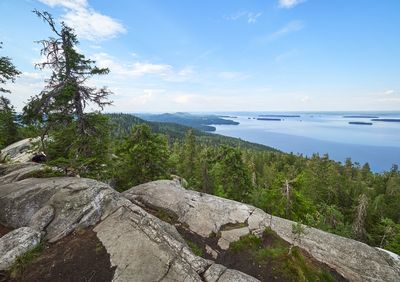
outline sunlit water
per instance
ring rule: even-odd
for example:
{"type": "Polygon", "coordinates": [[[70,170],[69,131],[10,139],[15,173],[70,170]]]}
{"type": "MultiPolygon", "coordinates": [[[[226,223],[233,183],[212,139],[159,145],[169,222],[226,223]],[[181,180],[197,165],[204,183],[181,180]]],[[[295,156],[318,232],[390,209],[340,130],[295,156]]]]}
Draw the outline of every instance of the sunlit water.
{"type": "Polygon", "coordinates": [[[332,159],[343,162],[349,157],[355,162],[362,164],[368,162],[373,170],[377,172],[388,170],[395,164],[400,164],[400,122],[385,122],[371,121],[371,118],[345,118],[346,115],[369,115],[381,118],[393,118],[400,119],[400,112],[384,113],[347,113],[275,113],[256,112],[258,113],[217,113],[225,115],[236,116],[233,120],[239,121],[241,125],[217,125],[216,133],[266,145],[288,152],[310,156],[314,153],[323,154],[327,153],[332,159]],[[282,121],[265,121],[255,119],[262,115],[274,114],[300,115],[300,117],[280,117],[282,121]],[[349,122],[372,122],[372,125],[351,125],[349,122]]]}

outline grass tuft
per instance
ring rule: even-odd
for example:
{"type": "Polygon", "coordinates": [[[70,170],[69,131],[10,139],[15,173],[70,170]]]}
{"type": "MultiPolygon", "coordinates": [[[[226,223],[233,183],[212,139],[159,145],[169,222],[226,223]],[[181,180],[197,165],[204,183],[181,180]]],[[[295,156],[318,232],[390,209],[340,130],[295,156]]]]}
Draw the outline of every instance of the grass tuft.
{"type": "Polygon", "coordinates": [[[37,259],[40,255],[44,249],[44,243],[42,242],[36,246],[32,249],[20,256],[19,256],[9,270],[11,278],[14,278],[18,276],[18,274],[22,273],[26,267],[37,259]]]}

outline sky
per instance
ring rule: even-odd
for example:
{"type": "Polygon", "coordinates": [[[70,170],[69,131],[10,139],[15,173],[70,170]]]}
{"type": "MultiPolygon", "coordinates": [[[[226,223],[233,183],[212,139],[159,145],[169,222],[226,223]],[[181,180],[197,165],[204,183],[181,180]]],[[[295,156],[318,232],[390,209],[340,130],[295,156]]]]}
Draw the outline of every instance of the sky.
{"type": "Polygon", "coordinates": [[[251,0],[188,1],[176,0],[0,0],[0,39],[3,43],[0,56],[8,56],[22,73],[14,83],[6,85],[13,92],[7,95],[19,111],[31,96],[40,93],[50,72],[35,69],[35,63],[41,60],[40,45],[34,42],[52,36],[49,26],[32,13],[33,9],[49,11],[58,22],[62,21],[74,28],[80,42],[79,49],[86,57],[96,60],[98,66],[110,68],[110,74],[92,79],[89,84],[99,86],[106,85],[112,92],[113,106],[106,108],[106,112],[169,112],[182,111],[199,112],[222,111],[367,111],[400,110],[400,0],[394,0],[251,0]]]}

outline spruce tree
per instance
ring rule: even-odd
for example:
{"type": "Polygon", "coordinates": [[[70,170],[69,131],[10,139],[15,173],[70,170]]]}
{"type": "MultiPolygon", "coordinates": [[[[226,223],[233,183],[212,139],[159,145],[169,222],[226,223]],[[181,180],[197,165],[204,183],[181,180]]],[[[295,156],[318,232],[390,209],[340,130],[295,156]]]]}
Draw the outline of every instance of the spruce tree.
{"type": "Polygon", "coordinates": [[[111,93],[105,86],[99,89],[86,85],[87,80],[95,75],[102,75],[110,73],[107,68],[98,68],[93,60],[88,59],[77,51],[78,40],[74,31],[63,22],[59,29],[52,16],[47,12],[34,11],[36,15],[48,24],[54,36],[47,39],[38,41],[42,46],[41,55],[46,58],[44,62],[39,63],[35,66],[40,69],[49,69],[52,73],[41,93],[31,98],[28,104],[24,109],[25,120],[41,125],[42,131],[42,141],[43,149],[51,152],[50,159],[67,158],[66,163],[81,173],[87,173],[90,169],[86,163],[88,159],[93,160],[92,165],[103,165],[103,160],[107,150],[105,141],[104,150],[92,150],[89,140],[96,143],[95,139],[103,137],[103,134],[97,134],[102,130],[107,130],[107,121],[96,113],[86,113],[85,110],[88,105],[97,107],[102,110],[104,106],[112,104],[107,98],[111,93]],[[46,147],[43,141],[45,136],[53,133],[49,146],[54,146],[53,150],[46,147]],[[67,146],[56,146],[63,142],[67,146]],[[61,131],[66,134],[57,133],[61,131]]]}
{"type": "Polygon", "coordinates": [[[0,149],[18,140],[18,129],[16,121],[16,114],[14,109],[9,100],[3,96],[0,96],[0,149]]]}
{"type": "MultiPolygon", "coordinates": [[[[15,110],[14,109],[10,102],[10,100],[3,96],[0,96],[0,148],[8,145],[16,141],[18,137],[18,135],[15,110]]],[[[14,82],[16,77],[21,73],[16,68],[9,57],[1,56],[0,59],[0,92],[4,93],[8,93],[12,92],[8,89],[6,89],[1,86],[5,84],[9,81],[14,82]]],[[[0,50],[2,47],[2,42],[0,42],[0,50]]]]}

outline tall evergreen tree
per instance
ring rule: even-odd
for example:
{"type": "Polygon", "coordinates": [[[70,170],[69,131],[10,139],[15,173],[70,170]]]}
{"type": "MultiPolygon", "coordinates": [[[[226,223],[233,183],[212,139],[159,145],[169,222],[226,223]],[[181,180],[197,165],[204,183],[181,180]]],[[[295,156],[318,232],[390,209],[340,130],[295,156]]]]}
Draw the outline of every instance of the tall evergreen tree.
{"type": "MultiPolygon", "coordinates": [[[[3,96],[0,96],[0,148],[9,145],[17,140],[17,124],[15,120],[15,111],[13,107],[10,102],[10,100],[3,96]]],[[[10,90],[2,87],[2,85],[7,83],[9,81],[14,82],[16,77],[21,73],[16,68],[9,57],[0,56],[0,93],[10,93],[10,90]]],[[[2,42],[0,42],[0,49],[2,49],[2,42]]]]}
{"type": "Polygon", "coordinates": [[[90,105],[103,109],[104,106],[111,104],[107,97],[112,93],[104,87],[99,89],[87,86],[86,81],[94,75],[102,75],[110,73],[107,68],[98,68],[93,60],[87,59],[77,51],[78,40],[73,30],[63,22],[59,30],[53,18],[49,13],[35,10],[36,15],[48,24],[55,37],[39,41],[42,46],[41,55],[45,57],[45,61],[36,65],[40,69],[50,69],[52,73],[41,93],[31,98],[28,104],[24,109],[24,116],[27,121],[40,124],[42,128],[42,139],[51,132],[64,131],[69,133],[64,135],[55,134],[50,145],[60,143],[67,143],[69,146],[58,146],[58,150],[51,150],[50,160],[68,156],[72,158],[68,165],[75,165],[80,171],[87,172],[88,168],[78,160],[92,159],[97,157],[87,142],[103,136],[97,136],[100,121],[105,131],[108,122],[100,117],[95,117],[91,114],[85,113],[85,108],[90,105]]]}
{"type": "Polygon", "coordinates": [[[168,177],[169,167],[169,152],[166,138],[161,135],[152,133],[151,128],[147,125],[144,124],[133,127],[131,133],[117,149],[117,156],[114,176],[116,181],[116,187],[119,190],[125,190],[130,188],[135,185],[141,184],[150,181],[168,177]]]}
{"type": "MultiPolygon", "coordinates": [[[[10,93],[10,89],[6,89],[1,86],[9,81],[14,82],[16,77],[21,73],[17,70],[15,66],[12,62],[10,58],[5,56],[0,56],[0,92],[6,93],[10,93]]],[[[2,42],[0,42],[0,49],[2,49],[2,42]]]]}
{"type": "Polygon", "coordinates": [[[18,140],[18,129],[16,121],[16,114],[14,109],[9,100],[3,96],[0,96],[0,149],[18,140]]]}

